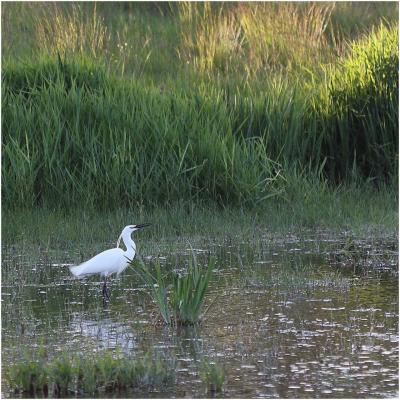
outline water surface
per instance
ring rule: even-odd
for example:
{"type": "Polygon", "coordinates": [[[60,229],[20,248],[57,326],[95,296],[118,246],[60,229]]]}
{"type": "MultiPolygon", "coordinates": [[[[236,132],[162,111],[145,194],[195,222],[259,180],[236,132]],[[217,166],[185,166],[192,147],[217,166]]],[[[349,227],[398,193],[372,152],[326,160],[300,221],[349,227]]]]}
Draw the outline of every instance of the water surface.
{"type": "MultiPolygon", "coordinates": [[[[60,245],[57,249],[33,251],[22,245],[3,245],[2,264],[2,353],[3,369],[20,359],[23,349],[35,350],[41,345],[46,346],[50,357],[65,351],[91,354],[95,351],[106,348],[124,352],[127,356],[138,358],[150,350],[174,362],[176,366],[176,385],[163,393],[125,393],[120,396],[207,397],[204,384],[199,377],[199,367],[202,360],[216,361],[224,367],[226,376],[223,397],[300,397],[305,398],[392,397],[398,395],[398,301],[397,250],[395,241],[353,240],[349,242],[341,238],[311,234],[304,237],[289,236],[271,241],[262,238],[253,241],[237,242],[230,240],[198,239],[193,249],[199,262],[204,265],[210,255],[216,258],[216,268],[206,301],[206,306],[215,300],[202,324],[198,326],[177,329],[155,325],[157,311],[134,269],[127,270],[122,277],[111,281],[111,304],[103,309],[100,279],[95,277],[84,280],[72,279],[65,264],[79,262],[111,244],[101,244],[83,254],[68,249],[68,244],[60,245]]],[[[164,268],[184,270],[190,256],[190,247],[183,241],[178,246],[168,243],[145,247],[141,255],[150,268],[155,258],[160,258],[164,268]]],[[[3,381],[2,396],[14,396],[3,381]]]]}

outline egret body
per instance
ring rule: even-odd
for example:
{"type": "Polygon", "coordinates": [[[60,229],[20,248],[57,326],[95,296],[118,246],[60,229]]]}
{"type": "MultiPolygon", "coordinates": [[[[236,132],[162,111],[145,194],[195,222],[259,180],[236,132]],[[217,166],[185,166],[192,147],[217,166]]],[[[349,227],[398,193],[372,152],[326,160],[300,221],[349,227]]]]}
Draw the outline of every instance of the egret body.
{"type": "Polygon", "coordinates": [[[106,282],[108,275],[114,273],[121,274],[128,266],[135,256],[136,252],[136,245],[131,236],[132,233],[137,230],[145,227],[151,224],[141,224],[139,225],[127,225],[122,231],[118,239],[116,248],[110,249],[102,252],[85,262],[77,266],[70,267],[70,271],[74,276],[79,277],[96,274],[100,274],[103,279],[103,294],[109,298],[106,282]],[[124,242],[126,249],[125,251],[119,247],[121,239],[124,242]]]}

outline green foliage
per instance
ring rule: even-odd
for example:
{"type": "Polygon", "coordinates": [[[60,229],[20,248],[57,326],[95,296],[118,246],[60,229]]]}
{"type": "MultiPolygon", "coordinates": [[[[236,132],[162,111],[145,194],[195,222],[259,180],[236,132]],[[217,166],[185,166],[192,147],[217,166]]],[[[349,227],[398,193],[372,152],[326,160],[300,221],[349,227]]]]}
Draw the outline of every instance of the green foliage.
{"type": "Polygon", "coordinates": [[[213,394],[222,392],[225,379],[225,374],[224,370],[222,366],[216,362],[211,362],[205,359],[204,359],[200,367],[200,376],[202,380],[207,386],[207,392],[212,395],[213,394]]]}
{"type": "Polygon", "coordinates": [[[370,6],[323,4],[245,4],[236,5],[181,3],[157,8],[132,5],[112,9],[105,4],[94,6],[33,7],[6,4],[4,15],[4,35],[18,40],[8,40],[25,49],[25,42],[31,43],[31,53],[22,60],[6,45],[2,74],[2,175],[3,205],[8,208],[28,207],[110,209],[155,205],[169,206],[177,202],[214,202],[220,205],[258,206],[271,198],[287,198],[291,188],[289,184],[298,168],[328,179],[330,183],[372,179],[396,184],[398,137],[398,28],[390,12],[395,5],[370,6]],[[359,38],[362,31],[370,32],[369,36],[359,38]],[[361,22],[355,27],[354,14],[361,22]],[[127,24],[127,15],[136,22],[127,24]]]}
{"type": "Polygon", "coordinates": [[[154,276],[144,264],[135,267],[142,279],[149,288],[151,297],[158,307],[162,319],[166,324],[185,325],[192,325],[200,322],[202,317],[201,313],[207,290],[215,264],[213,260],[209,260],[206,271],[198,265],[194,256],[190,259],[188,268],[184,274],[172,273],[172,276],[168,277],[162,274],[160,264],[157,260],[155,264],[155,274],[154,276]]]}
{"type": "Polygon", "coordinates": [[[206,272],[200,267],[199,267],[194,256],[189,262],[189,266],[186,273],[182,275],[174,275],[173,280],[173,286],[170,295],[170,301],[176,323],[181,325],[194,324],[200,321],[201,312],[210,279],[213,271],[214,265],[213,261],[209,261],[206,272]]]}
{"type": "Polygon", "coordinates": [[[90,91],[100,91],[111,78],[106,72],[105,67],[97,63],[95,64],[88,57],[80,57],[79,60],[63,60],[59,54],[56,62],[54,58],[43,58],[35,63],[19,63],[12,60],[8,62],[6,67],[2,72],[2,82],[14,95],[23,94],[28,100],[40,91],[49,89],[52,86],[58,86],[62,87],[65,93],[69,92],[72,88],[90,91]]]}
{"type": "Polygon", "coordinates": [[[49,379],[54,385],[54,393],[56,397],[63,397],[67,394],[69,386],[73,378],[73,369],[72,362],[65,353],[58,358],[54,359],[49,368],[48,367],[49,375],[49,379]]]}
{"type": "Polygon", "coordinates": [[[390,28],[381,25],[379,29],[374,30],[368,37],[351,45],[351,53],[342,63],[341,67],[334,71],[329,81],[325,98],[319,104],[326,109],[317,109],[317,113],[321,119],[321,131],[324,136],[322,147],[322,153],[327,159],[326,167],[330,176],[340,180],[352,173],[357,173],[361,176],[375,178],[392,178],[397,176],[398,150],[398,131],[399,83],[398,62],[399,58],[398,49],[398,28],[394,26],[390,28]]]}
{"type": "Polygon", "coordinates": [[[171,324],[172,322],[171,312],[168,299],[168,291],[170,287],[166,280],[166,276],[162,274],[161,270],[161,266],[159,260],[155,264],[155,275],[152,275],[148,268],[144,264],[140,264],[136,269],[139,274],[140,274],[142,279],[148,287],[150,291],[150,294],[153,300],[158,306],[161,317],[166,324],[171,324]]]}
{"type": "MultiPolygon", "coordinates": [[[[80,86],[77,79],[57,79],[47,83],[47,76],[41,77],[48,87],[33,88],[27,93],[21,90],[21,79],[15,79],[5,66],[5,81],[3,87],[3,152],[3,185],[8,188],[4,197],[5,205],[26,206],[42,205],[67,207],[81,205],[97,208],[112,208],[123,205],[131,206],[145,202],[152,203],[172,202],[182,198],[190,200],[211,198],[221,202],[252,202],[277,193],[274,183],[276,165],[263,154],[263,145],[260,141],[246,145],[245,141],[234,137],[225,104],[217,92],[163,94],[154,88],[149,89],[133,82],[108,80],[99,90],[92,90],[85,86],[80,86]],[[261,155],[251,157],[254,151],[261,155]]],[[[60,76],[70,76],[58,65],[60,76]]],[[[27,76],[25,82],[31,81],[27,76]]]]}
{"type": "Polygon", "coordinates": [[[40,360],[29,359],[26,355],[23,361],[10,366],[5,375],[11,387],[16,391],[21,391],[27,393],[32,396],[36,393],[41,393],[45,394],[48,390],[49,383],[47,366],[40,360]]]}
{"type": "Polygon", "coordinates": [[[143,391],[164,388],[173,384],[175,379],[173,369],[166,361],[149,353],[140,359],[133,359],[119,355],[116,359],[110,352],[104,351],[91,358],[63,355],[50,361],[43,357],[38,361],[34,360],[33,355],[26,355],[25,359],[9,367],[6,374],[6,378],[11,388],[17,393],[23,392],[33,396],[40,394],[47,396],[51,387],[53,392],[51,394],[56,397],[65,397],[69,391],[77,391],[80,395],[89,396],[97,396],[101,393],[132,388],[143,391]]]}

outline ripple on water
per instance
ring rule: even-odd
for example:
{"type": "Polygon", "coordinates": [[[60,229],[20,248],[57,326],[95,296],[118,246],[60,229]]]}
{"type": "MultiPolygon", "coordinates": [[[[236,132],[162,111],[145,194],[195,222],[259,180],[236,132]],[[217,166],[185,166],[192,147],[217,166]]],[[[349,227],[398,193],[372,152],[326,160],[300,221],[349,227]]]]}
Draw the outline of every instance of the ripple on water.
{"type": "MultiPolygon", "coordinates": [[[[204,394],[198,372],[200,361],[205,358],[223,365],[227,381],[225,397],[351,397],[363,395],[373,397],[396,396],[398,379],[398,344],[397,319],[398,283],[381,275],[365,277],[342,276],[348,286],[336,285],[331,265],[315,264],[315,276],[296,282],[296,273],[284,256],[309,262],[313,249],[321,244],[321,239],[309,238],[299,242],[299,238],[293,236],[257,254],[253,248],[245,243],[241,244],[241,251],[248,252],[253,276],[242,278],[247,273],[245,262],[239,263],[233,246],[214,244],[214,249],[226,257],[219,259],[220,268],[210,286],[209,299],[221,293],[203,324],[195,329],[175,329],[153,326],[155,307],[146,294],[146,288],[139,285],[135,273],[125,275],[118,281],[112,279],[112,301],[108,311],[102,309],[100,280],[91,279],[82,282],[70,279],[66,265],[58,261],[68,259],[64,253],[59,259],[49,259],[42,265],[29,262],[27,255],[15,259],[9,254],[3,260],[4,276],[2,297],[3,325],[3,358],[13,363],[15,349],[38,346],[39,338],[46,338],[49,348],[91,353],[102,348],[121,349],[132,357],[140,357],[150,350],[172,358],[177,362],[178,387],[189,397],[198,397],[204,394]],[[27,282],[16,286],[15,262],[24,266],[22,278],[27,282]],[[325,271],[327,278],[330,286],[323,286],[325,271]],[[258,286],[244,285],[253,280],[258,286]],[[271,286],[271,273],[277,278],[271,286]],[[45,273],[46,265],[52,267],[45,273]]],[[[145,260],[161,259],[164,268],[172,269],[186,265],[187,256],[175,254],[174,264],[165,254],[159,257],[146,255],[145,260]]],[[[208,247],[201,243],[195,247],[199,258],[208,256],[208,247]]],[[[338,243],[327,238],[329,245],[338,243]]],[[[181,253],[188,254],[189,248],[181,253]]]]}

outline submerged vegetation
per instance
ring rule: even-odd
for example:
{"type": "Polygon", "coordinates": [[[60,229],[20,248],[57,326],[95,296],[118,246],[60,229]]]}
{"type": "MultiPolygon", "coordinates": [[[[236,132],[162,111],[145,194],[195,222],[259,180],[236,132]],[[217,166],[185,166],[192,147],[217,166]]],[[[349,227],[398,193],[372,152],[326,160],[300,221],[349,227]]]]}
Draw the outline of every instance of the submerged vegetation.
{"type": "Polygon", "coordinates": [[[7,209],[25,207],[108,209],[171,205],[178,202],[214,202],[219,205],[262,207],[271,202],[287,201],[289,205],[304,199],[294,188],[312,183],[310,190],[319,193],[327,189],[332,197],[338,185],[347,185],[352,190],[366,182],[376,190],[384,191],[397,186],[398,110],[398,30],[396,20],[390,16],[395,5],[368,6],[363,14],[359,5],[311,4],[247,4],[227,5],[203,3],[187,3],[143,5],[129,3],[112,13],[106,5],[91,6],[83,5],[40,7],[22,22],[17,14],[33,10],[29,5],[5,4],[3,13],[2,158],[3,204],[7,209]],[[360,24],[353,29],[348,17],[360,11],[360,24]],[[8,39],[17,26],[23,26],[12,46],[8,39]],[[30,51],[22,52],[24,38],[30,45],[30,51]]]}

